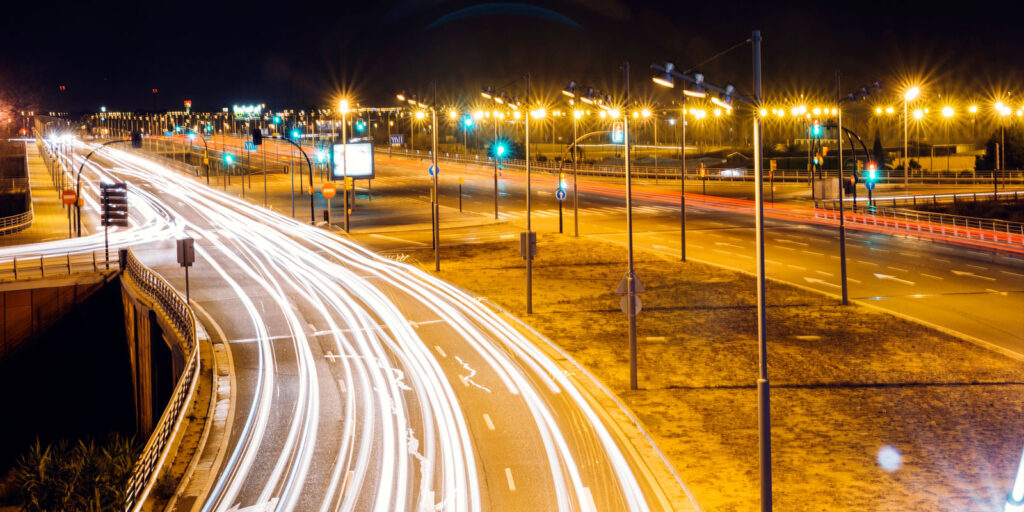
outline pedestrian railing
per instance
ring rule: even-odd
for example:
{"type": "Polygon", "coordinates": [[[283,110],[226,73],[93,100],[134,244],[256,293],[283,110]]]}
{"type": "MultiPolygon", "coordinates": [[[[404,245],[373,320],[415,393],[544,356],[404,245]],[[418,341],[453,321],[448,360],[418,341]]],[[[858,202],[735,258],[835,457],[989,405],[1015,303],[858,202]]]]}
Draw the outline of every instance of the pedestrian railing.
{"type": "MultiPolygon", "coordinates": [[[[1024,224],[994,219],[977,218],[886,207],[864,207],[855,213],[847,209],[844,217],[846,222],[894,229],[910,234],[927,234],[931,237],[956,238],[978,242],[983,242],[987,245],[1010,247],[1016,250],[1024,247],[1024,224]]],[[[814,210],[817,217],[838,220],[839,216],[838,206],[830,202],[814,210]]]]}
{"type": "Polygon", "coordinates": [[[22,193],[28,190],[29,182],[28,178],[0,178],[0,193],[22,193]]]}
{"type": "Polygon", "coordinates": [[[152,489],[170,451],[170,445],[182,423],[189,403],[193,400],[199,373],[199,354],[196,335],[197,329],[194,314],[186,302],[164,279],[137,260],[128,249],[122,251],[123,276],[127,276],[137,286],[156,300],[184,342],[183,352],[186,356],[186,366],[175,387],[173,394],[136,463],[129,481],[126,496],[125,511],[134,512],[141,510],[152,489]]]}
{"type": "MultiPolygon", "coordinates": [[[[964,192],[940,194],[923,194],[899,196],[877,197],[871,201],[871,206],[886,207],[909,206],[914,207],[932,204],[1002,200],[1011,201],[1017,201],[1024,198],[1024,190],[1011,190],[996,192],[964,192]]],[[[826,206],[830,208],[838,208],[837,204],[838,198],[828,200],[816,200],[816,206],[826,206]]],[[[868,203],[867,197],[857,197],[856,202],[859,209],[868,203]]],[[[847,196],[844,200],[847,205],[853,203],[853,198],[847,196]]]]}
{"type": "Polygon", "coordinates": [[[90,253],[71,253],[14,257],[10,260],[0,262],[0,282],[17,280],[47,278],[67,276],[80,273],[93,272],[109,269],[112,264],[117,269],[117,260],[107,261],[103,252],[92,252],[90,253]]]}
{"type": "Polygon", "coordinates": [[[0,217],[0,235],[3,235],[18,232],[30,227],[34,219],[34,212],[31,210],[14,215],[5,217],[0,217]]]}

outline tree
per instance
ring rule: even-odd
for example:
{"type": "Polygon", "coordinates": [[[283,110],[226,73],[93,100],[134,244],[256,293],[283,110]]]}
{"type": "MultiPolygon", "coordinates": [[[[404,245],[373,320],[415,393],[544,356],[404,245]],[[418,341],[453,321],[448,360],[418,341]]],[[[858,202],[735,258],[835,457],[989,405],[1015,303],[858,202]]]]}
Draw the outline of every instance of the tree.
{"type": "Polygon", "coordinates": [[[880,133],[877,128],[874,135],[874,140],[872,150],[872,156],[873,160],[877,165],[879,169],[885,169],[885,156],[883,146],[880,137],[880,133]]]}
{"type": "MultiPolygon", "coordinates": [[[[1019,169],[1024,168],[1024,128],[1016,125],[1012,125],[1005,128],[1005,165],[1007,169],[1019,169]]],[[[996,144],[1002,144],[1002,130],[996,129],[985,145],[985,151],[984,155],[976,159],[976,170],[992,170],[998,167],[996,160],[996,144]]]]}

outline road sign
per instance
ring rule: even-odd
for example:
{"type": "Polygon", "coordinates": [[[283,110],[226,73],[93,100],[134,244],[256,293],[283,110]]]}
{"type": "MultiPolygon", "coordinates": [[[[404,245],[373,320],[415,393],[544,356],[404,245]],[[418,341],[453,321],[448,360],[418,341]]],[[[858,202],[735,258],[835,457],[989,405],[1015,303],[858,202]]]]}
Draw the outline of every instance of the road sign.
{"type": "Polygon", "coordinates": [[[867,190],[872,191],[875,187],[876,182],[872,180],[869,180],[865,181],[865,186],[867,190]]]}
{"type": "Polygon", "coordinates": [[[459,183],[460,185],[464,184],[465,180],[465,178],[464,176],[460,176],[459,179],[459,183]]]}
{"type": "Polygon", "coordinates": [[[390,138],[390,144],[393,146],[399,146],[403,144],[404,142],[404,136],[400,134],[396,135],[391,135],[390,138]]]}
{"type": "Polygon", "coordinates": [[[252,141],[245,141],[244,144],[244,149],[247,151],[256,151],[257,148],[255,143],[252,141]]]}
{"type": "MultiPolygon", "coordinates": [[[[620,300],[620,308],[624,314],[628,314],[628,297],[624,295],[620,300]]],[[[642,309],[642,303],[640,297],[634,295],[634,313],[639,314],[642,309]]]]}
{"type": "Polygon", "coordinates": [[[556,192],[556,198],[561,201],[565,199],[566,197],[566,191],[563,189],[559,188],[556,192]]]}
{"type": "Polygon", "coordinates": [[[536,257],[536,232],[529,231],[531,232],[521,232],[521,236],[520,240],[521,244],[520,248],[521,250],[521,257],[525,260],[529,259],[531,260],[536,257]]]}
{"type": "Polygon", "coordinates": [[[777,160],[773,159],[771,160],[770,161],[770,171],[774,171],[773,172],[777,170],[777,160]]]}
{"type": "MultiPolygon", "coordinates": [[[[619,284],[617,289],[615,293],[621,295],[628,294],[629,273],[627,272],[623,277],[619,284]]],[[[634,273],[634,282],[635,280],[634,289],[634,293],[644,293],[645,291],[643,286],[639,280],[634,273]]]]}
{"type": "Polygon", "coordinates": [[[438,166],[433,166],[433,165],[428,168],[428,172],[430,176],[433,176],[438,166]]]}
{"type": "Polygon", "coordinates": [[[822,156],[827,156],[828,150],[829,152],[829,147],[827,146],[822,146],[822,156]]]}
{"type": "Polygon", "coordinates": [[[336,194],[336,186],[332,183],[323,183],[321,190],[322,195],[326,198],[329,199],[333,198],[336,194]]]}
{"type": "Polygon", "coordinates": [[[186,238],[177,240],[177,261],[181,267],[189,267],[195,262],[194,239],[190,238],[186,238]]]}
{"type": "Polygon", "coordinates": [[[66,189],[62,191],[62,200],[63,204],[67,205],[71,205],[75,203],[77,196],[74,190],[70,189],[66,189]]]}
{"type": "Polygon", "coordinates": [[[115,226],[126,227],[128,224],[128,213],[127,190],[125,183],[101,183],[101,193],[102,213],[101,222],[103,226],[115,226]]]}
{"type": "Polygon", "coordinates": [[[352,177],[346,177],[344,178],[344,182],[345,190],[347,191],[354,190],[354,178],[352,177]]]}

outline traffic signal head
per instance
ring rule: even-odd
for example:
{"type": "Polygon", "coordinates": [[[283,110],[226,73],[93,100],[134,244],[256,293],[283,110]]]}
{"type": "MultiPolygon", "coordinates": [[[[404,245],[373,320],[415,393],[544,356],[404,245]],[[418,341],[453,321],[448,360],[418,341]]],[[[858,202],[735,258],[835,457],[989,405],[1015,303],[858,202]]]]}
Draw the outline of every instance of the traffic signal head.
{"type": "Polygon", "coordinates": [[[297,129],[293,129],[289,132],[290,134],[291,139],[299,139],[301,135],[301,131],[297,129]]]}
{"type": "Polygon", "coordinates": [[[365,130],[367,126],[365,122],[362,120],[358,120],[354,125],[357,132],[361,132],[365,130]]]}
{"type": "Polygon", "coordinates": [[[234,159],[233,155],[229,154],[224,154],[223,159],[225,164],[230,166],[234,163],[234,159]]]}
{"type": "Polygon", "coordinates": [[[877,179],[877,165],[873,162],[868,162],[867,167],[868,180],[873,181],[877,179]]]}
{"type": "Polygon", "coordinates": [[[279,124],[282,122],[282,118],[279,116],[274,116],[273,119],[273,124],[279,124]]]}
{"type": "Polygon", "coordinates": [[[562,190],[566,190],[568,186],[568,182],[565,173],[560,173],[558,185],[558,188],[562,190]]]}
{"type": "Polygon", "coordinates": [[[811,129],[811,135],[816,138],[821,137],[822,133],[822,127],[818,119],[814,119],[811,129]]]}
{"type": "Polygon", "coordinates": [[[495,150],[495,155],[499,158],[503,157],[506,151],[506,148],[504,144],[500,143],[496,145],[495,150]]]}
{"type": "Polygon", "coordinates": [[[466,116],[465,116],[463,120],[463,124],[465,128],[470,128],[473,126],[474,122],[472,117],[468,115],[466,116]]]}

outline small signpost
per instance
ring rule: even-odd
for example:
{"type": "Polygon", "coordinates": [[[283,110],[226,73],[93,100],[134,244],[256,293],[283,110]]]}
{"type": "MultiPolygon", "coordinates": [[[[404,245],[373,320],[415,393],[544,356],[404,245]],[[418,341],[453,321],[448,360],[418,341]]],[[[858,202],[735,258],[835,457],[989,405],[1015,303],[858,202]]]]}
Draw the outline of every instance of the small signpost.
{"type": "Polygon", "coordinates": [[[180,266],[184,267],[185,271],[186,304],[190,302],[189,274],[188,269],[195,262],[194,238],[177,239],[177,261],[180,266]]]}
{"type": "Polygon", "coordinates": [[[63,204],[68,205],[73,205],[76,201],[77,197],[75,191],[72,189],[66,189],[62,191],[62,200],[63,204]]]}
{"type": "Polygon", "coordinates": [[[329,229],[330,227],[331,199],[336,195],[336,187],[333,183],[329,182],[323,184],[321,188],[321,192],[323,196],[327,199],[327,208],[325,218],[329,229]]]}
{"type": "Polygon", "coordinates": [[[462,191],[465,178],[464,176],[460,176],[458,180],[459,188],[458,187],[459,193],[459,208],[460,214],[462,211],[462,191]]]}

